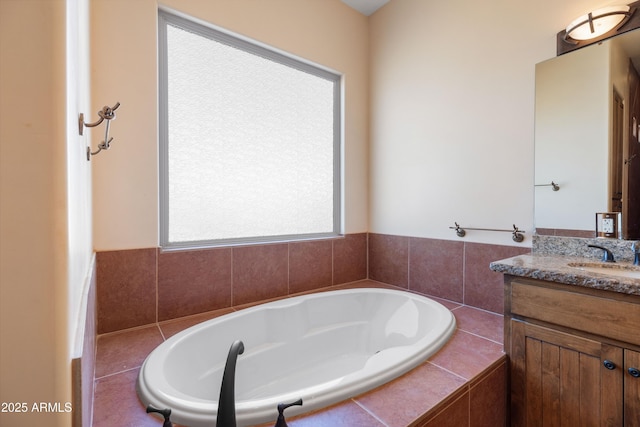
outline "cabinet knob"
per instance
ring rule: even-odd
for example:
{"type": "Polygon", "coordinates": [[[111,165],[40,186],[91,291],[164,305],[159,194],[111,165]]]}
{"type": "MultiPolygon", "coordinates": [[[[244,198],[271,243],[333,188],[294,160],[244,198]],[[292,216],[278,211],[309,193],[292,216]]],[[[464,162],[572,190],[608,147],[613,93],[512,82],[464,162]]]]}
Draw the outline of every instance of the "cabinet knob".
{"type": "Polygon", "coordinates": [[[634,367],[630,367],[629,369],[628,367],[628,371],[630,375],[636,378],[640,378],[640,371],[639,369],[634,367]]]}
{"type": "Polygon", "coordinates": [[[616,367],[615,363],[609,360],[605,360],[604,359],[603,364],[606,368],[610,370],[614,370],[616,367]]]}

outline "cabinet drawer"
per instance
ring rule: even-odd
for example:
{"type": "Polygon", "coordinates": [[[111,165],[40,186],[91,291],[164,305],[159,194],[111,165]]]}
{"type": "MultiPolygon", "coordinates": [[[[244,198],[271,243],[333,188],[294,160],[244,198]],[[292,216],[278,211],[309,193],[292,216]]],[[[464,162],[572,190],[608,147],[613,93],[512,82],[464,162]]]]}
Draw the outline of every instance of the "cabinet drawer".
{"type": "Polygon", "coordinates": [[[640,345],[640,305],[611,299],[525,284],[514,281],[511,285],[511,312],[514,314],[543,321],[634,344],[640,345]]]}

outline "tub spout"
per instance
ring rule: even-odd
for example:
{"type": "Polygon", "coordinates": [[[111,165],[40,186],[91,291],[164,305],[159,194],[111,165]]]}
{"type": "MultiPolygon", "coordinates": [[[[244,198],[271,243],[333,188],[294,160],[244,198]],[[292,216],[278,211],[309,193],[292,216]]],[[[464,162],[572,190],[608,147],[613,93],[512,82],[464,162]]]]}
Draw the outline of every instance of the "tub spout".
{"type": "Polygon", "coordinates": [[[217,427],[236,427],[235,404],[235,373],[237,357],[244,352],[244,346],[242,341],[238,340],[231,345],[226,362],[222,381],[218,405],[216,424],[217,427]]]}

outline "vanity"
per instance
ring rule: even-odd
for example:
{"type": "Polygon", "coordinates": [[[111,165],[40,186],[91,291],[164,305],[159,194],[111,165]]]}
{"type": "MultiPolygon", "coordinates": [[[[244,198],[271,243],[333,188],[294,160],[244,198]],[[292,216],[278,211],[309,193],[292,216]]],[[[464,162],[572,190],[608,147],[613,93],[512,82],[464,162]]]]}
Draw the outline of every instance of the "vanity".
{"type": "Polygon", "coordinates": [[[504,344],[510,363],[511,426],[554,426],[558,425],[585,426],[640,426],[640,266],[634,273],[634,266],[628,261],[618,262],[618,268],[610,268],[596,258],[531,253],[491,263],[491,270],[504,273],[505,309],[504,344]]]}

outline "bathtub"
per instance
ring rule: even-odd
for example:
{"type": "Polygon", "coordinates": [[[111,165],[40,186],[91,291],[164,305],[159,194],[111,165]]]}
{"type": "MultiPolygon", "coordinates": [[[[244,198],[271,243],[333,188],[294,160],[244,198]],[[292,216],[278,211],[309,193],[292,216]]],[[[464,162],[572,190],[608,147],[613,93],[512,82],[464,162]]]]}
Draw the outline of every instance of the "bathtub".
{"type": "Polygon", "coordinates": [[[361,288],[317,293],[285,299],[248,308],[198,324],[171,337],[156,348],[142,364],[137,383],[138,395],[143,404],[172,409],[171,421],[191,427],[211,427],[215,425],[222,376],[228,351],[234,340],[242,340],[246,351],[237,358],[235,389],[237,426],[248,426],[277,420],[277,404],[303,398],[304,406],[294,406],[286,410],[287,417],[324,407],[357,395],[381,385],[416,367],[443,346],[455,330],[455,318],[446,307],[426,297],[399,290],[361,288]]]}

